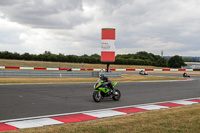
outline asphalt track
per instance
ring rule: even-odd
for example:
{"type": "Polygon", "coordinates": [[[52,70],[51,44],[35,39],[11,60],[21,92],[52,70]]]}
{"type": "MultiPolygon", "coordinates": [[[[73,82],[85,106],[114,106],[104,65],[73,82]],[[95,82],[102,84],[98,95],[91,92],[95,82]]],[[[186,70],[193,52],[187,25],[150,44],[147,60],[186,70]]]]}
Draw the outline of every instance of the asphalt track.
{"type": "Polygon", "coordinates": [[[166,82],[129,82],[125,83],[119,82],[116,87],[121,91],[122,95],[120,101],[114,101],[109,99],[105,99],[99,103],[95,103],[92,98],[93,88],[94,83],[79,83],[57,84],[38,84],[16,85],[0,85],[0,120],[4,120],[21,118],[48,115],[67,113],[84,111],[116,107],[133,105],[150,103],[191,98],[200,97],[200,77],[192,77],[196,80],[190,81],[166,82]]]}

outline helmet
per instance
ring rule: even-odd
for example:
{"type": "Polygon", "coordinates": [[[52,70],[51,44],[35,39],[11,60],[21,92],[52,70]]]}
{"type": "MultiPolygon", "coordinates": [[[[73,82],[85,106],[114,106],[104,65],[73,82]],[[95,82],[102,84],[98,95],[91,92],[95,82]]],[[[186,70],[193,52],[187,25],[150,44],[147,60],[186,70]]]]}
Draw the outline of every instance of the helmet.
{"type": "Polygon", "coordinates": [[[100,79],[103,79],[104,78],[104,74],[101,74],[100,77],[100,79]]]}

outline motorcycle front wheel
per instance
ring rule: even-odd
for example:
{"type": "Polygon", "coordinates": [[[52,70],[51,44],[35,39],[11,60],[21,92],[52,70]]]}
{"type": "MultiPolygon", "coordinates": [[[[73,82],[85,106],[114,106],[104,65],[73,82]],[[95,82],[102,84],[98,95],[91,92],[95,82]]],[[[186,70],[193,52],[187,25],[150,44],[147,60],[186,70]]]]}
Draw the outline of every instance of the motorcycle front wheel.
{"type": "Polygon", "coordinates": [[[121,97],[121,92],[120,91],[116,89],[115,92],[114,96],[112,97],[114,101],[118,101],[121,97]]]}
{"type": "Polygon", "coordinates": [[[94,91],[93,94],[93,100],[96,102],[100,102],[102,98],[100,91],[94,91]]]}

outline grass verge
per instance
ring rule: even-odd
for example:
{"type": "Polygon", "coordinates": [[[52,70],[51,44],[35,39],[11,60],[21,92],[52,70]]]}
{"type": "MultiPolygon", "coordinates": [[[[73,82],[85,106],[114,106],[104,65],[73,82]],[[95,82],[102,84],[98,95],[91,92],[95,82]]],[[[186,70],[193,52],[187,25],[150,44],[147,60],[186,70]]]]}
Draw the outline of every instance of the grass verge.
{"type": "Polygon", "coordinates": [[[173,133],[199,133],[200,131],[200,114],[199,107],[200,109],[200,104],[195,104],[197,105],[188,105],[188,106],[172,108],[152,111],[143,112],[132,114],[103,119],[84,122],[69,124],[55,125],[38,128],[23,129],[14,131],[11,132],[14,133],[114,133],[112,132],[119,133],[173,133]]]}
{"type": "MultiPolygon", "coordinates": [[[[29,84],[46,83],[80,83],[91,82],[95,82],[99,79],[97,78],[0,78],[0,84],[29,84]]],[[[122,75],[122,78],[110,78],[111,81],[116,82],[129,82],[146,81],[155,81],[176,80],[185,80],[180,78],[166,77],[149,76],[139,75],[122,75]]]]}
{"type": "MultiPolygon", "coordinates": [[[[36,67],[53,68],[76,68],[93,69],[93,68],[100,69],[106,69],[107,67],[107,65],[105,64],[98,64],[80,63],[75,63],[61,62],[57,62],[39,61],[32,61],[18,60],[0,59],[0,66],[6,66],[23,67],[36,67]]],[[[145,69],[143,68],[150,69],[154,69],[165,68],[163,67],[148,66],[136,65],[120,65],[110,64],[110,69],[134,69],[145,69]]]]}

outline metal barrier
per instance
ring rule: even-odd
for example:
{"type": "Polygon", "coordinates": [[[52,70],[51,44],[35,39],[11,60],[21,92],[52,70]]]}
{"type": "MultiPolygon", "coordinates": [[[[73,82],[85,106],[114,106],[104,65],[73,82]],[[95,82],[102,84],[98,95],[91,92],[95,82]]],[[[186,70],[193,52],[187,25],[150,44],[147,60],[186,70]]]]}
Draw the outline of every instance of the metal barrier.
{"type": "MultiPolygon", "coordinates": [[[[39,71],[33,70],[35,71],[29,70],[0,70],[0,77],[99,77],[99,72],[79,72],[63,71],[39,71]]],[[[106,76],[114,78],[119,78],[121,77],[121,73],[105,73],[105,77],[106,76]]]]}
{"type": "Polygon", "coordinates": [[[100,74],[104,74],[104,76],[111,78],[121,78],[121,73],[117,72],[111,72],[113,73],[105,72],[99,72],[99,77],[100,75],[100,74]]]}

